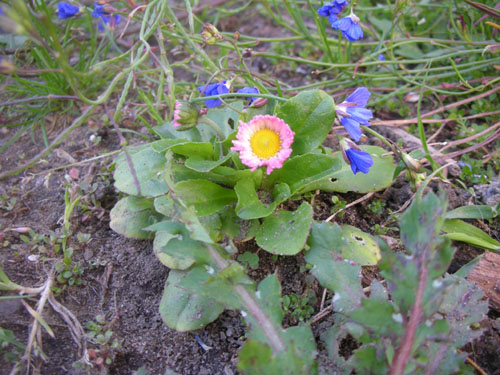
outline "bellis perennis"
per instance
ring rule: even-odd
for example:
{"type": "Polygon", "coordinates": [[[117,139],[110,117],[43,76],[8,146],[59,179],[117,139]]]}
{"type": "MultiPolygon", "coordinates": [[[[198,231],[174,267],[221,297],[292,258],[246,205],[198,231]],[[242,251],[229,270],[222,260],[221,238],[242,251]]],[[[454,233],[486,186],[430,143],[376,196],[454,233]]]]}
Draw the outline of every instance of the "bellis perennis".
{"type": "Polygon", "coordinates": [[[370,168],[374,163],[372,157],[366,152],[361,150],[355,143],[348,139],[344,138],[340,141],[343,157],[347,164],[349,164],[353,173],[356,174],[359,172],[366,174],[368,173],[370,168]]]}
{"type": "Polygon", "coordinates": [[[246,123],[240,121],[236,138],[233,142],[232,150],[239,152],[241,161],[253,171],[259,167],[266,166],[266,173],[269,175],[274,169],[278,169],[282,167],[285,160],[289,157],[292,152],[291,147],[295,134],[283,120],[277,117],[269,115],[260,115],[254,117],[250,122],[246,123]]]}
{"type": "Polygon", "coordinates": [[[371,111],[365,108],[368,100],[371,94],[368,89],[364,87],[358,88],[350,95],[341,104],[336,106],[336,113],[339,118],[341,123],[349,134],[356,142],[360,139],[362,134],[360,126],[363,125],[370,125],[369,121],[373,116],[371,111]]]}

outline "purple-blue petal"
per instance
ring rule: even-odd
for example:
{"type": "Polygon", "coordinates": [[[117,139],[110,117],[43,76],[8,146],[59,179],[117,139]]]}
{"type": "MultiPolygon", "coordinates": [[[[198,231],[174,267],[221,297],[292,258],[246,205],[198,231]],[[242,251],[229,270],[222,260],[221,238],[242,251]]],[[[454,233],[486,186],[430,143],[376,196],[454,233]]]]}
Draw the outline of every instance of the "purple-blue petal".
{"type": "Polygon", "coordinates": [[[357,23],[353,22],[349,28],[344,30],[341,30],[342,34],[350,41],[356,41],[363,38],[363,32],[361,26],[357,23]]]}
{"type": "MultiPolygon", "coordinates": [[[[213,96],[221,94],[225,94],[229,92],[229,90],[226,85],[226,81],[220,81],[222,82],[214,83],[206,86],[201,86],[197,88],[203,95],[208,96],[213,96]]],[[[210,99],[205,101],[205,105],[209,108],[213,108],[218,106],[222,104],[222,101],[219,99],[210,99]]]]}
{"type": "Polygon", "coordinates": [[[345,151],[346,155],[350,162],[351,169],[354,174],[361,172],[365,174],[369,172],[370,167],[375,163],[370,155],[370,154],[360,150],[356,150],[352,148],[350,148],[345,151]]]}
{"type": "Polygon", "coordinates": [[[360,126],[360,123],[348,117],[341,117],[340,121],[352,139],[357,142],[361,138],[362,134],[360,126]]]}
{"type": "Polygon", "coordinates": [[[365,87],[359,87],[350,95],[346,98],[345,102],[356,103],[357,107],[364,107],[366,106],[371,94],[367,88],[365,87]]]}
{"type": "MultiPolygon", "coordinates": [[[[257,88],[253,87],[244,87],[241,89],[237,90],[237,93],[256,94],[260,93],[259,92],[257,88]]],[[[248,97],[250,100],[249,104],[251,104],[258,98],[256,97],[248,97]]]]}
{"type": "Polygon", "coordinates": [[[369,125],[369,120],[373,118],[373,116],[372,111],[365,108],[359,107],[347,107],[347,114],[349,114],[351,119],[364,125],[369,125]]]}
{"type": "Polygon", "coordinates": [[[318,9],[317,11],[320,16],[327,17],[329,16],[332,6],[328,4],[329,5],[325,5],[318,9]]]}
{"type": "Polygon", "coordinates": [[[104,5],[101,5],[96,2],[94,2],[94,8],[92,12],[92,17],[96,18],[104,16],[108,16],[109,14],[106,10],[104,5]]]}
{"type": "Polygon", "coordinates": [[[336,14],[332,13],[328,16],[328,18],[331,25],[333,25],[336,21],[337,23],[338,18],[336,14]]]}
{"type": "Polygon", "coordinates": [[[333,29],[339,29],[342,31],[349,29],[353,23],[352,19],[349,17],[345,17],[339,20],[338,20],[331,25],[333,29]]]}
{"type": "Polygon", "coordinates": [[[199,92],[205,95],[205,96],[209,96],[216,95],[217,93],[217,88],[219,85],[219,83],[215,83],[204,86],[206,85],[198,87],[199,92]],[[213,95],[212,93],[215,91],[215,92],[213,95]]]}
{"type": "Polygon", "coordinates": [[[80,8],[72,4],[64,2],[60,2],[57,6],[58,8],[58,17],[61,19],[65,19],[70,18],[74,16],[79,13],[80,8]]]}
{"type": "Polygon", "coordinates": [[[377,58],[379,61],[385,61],[386,59],[384,55],[383,54],[379,54],[377,58]]]}

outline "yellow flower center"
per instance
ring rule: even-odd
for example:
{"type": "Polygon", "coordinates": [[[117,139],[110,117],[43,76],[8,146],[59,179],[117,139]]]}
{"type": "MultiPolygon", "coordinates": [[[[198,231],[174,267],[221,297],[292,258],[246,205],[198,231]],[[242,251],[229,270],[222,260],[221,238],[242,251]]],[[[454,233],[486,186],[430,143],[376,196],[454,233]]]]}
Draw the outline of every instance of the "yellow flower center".
{"type": "Polygon", "coordinates": [[[250,140],[250,144],[253,152],[256,155],[261,159],[267,159],[275,155],[280,151],[281,147],[281,143],[280,139],[279,134],[272,130],[268,129],[263,129],[258,131],[254,134],[250,140]]]}

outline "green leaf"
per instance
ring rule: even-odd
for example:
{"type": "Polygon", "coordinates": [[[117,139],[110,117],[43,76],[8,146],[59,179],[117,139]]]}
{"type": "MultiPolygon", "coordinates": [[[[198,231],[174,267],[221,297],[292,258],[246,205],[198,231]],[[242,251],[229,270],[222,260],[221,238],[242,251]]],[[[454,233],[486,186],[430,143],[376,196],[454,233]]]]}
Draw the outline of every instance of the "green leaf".
{"type": "Polygon", "coordinates": [[[213,299],[192,293],[179,285],[182,280],[189,274],[186,272],[171,270],[166,284],[160,304],[160,315],[167,326],[178,331],[186,331],[200,329],[217,318],[224,309],[224,305],[217,302],[213,299]]]}
{"type": "MultiPolygon", "coordinates": [[[[281,305],[281,286],[276,275],[273,274],[268,276],[259,283],[257,291],[255,293],[255,300],[271,321],[275,327],[281,328],[281,325],[283,317],[283,311],[281,305]]],[[[245,319],[250,328],[248,335],[250,339],[257,339],[262,342],[268,343],[268,340],[262,328],[256,320],[249,314],[245,318],[245,319]]]]}
{"type": "Polygon", "coordinates": [[[328,155],[311,153],[294,157],[286,161],[281,169],[277,173],[277,177],[280,182],[288,184],[292,195],[299,192],[302,193],[316,189],[317,182],[323,184],[325,180],[330,183],[330,177],[340,168],[340,164],[336,159],[328,155]]]}
{"type": "Polygon", "coordinates": [[[237,241],[244,242],[249,240],[255,236],[260,225],[258,220],[244,220],[239,218],[236,214],[234,210],[225,210],[220,213],[221,225],[221,231],[231,239],[235,239],[237,241]]]}
{"type": "Polygon", "coordinates": [[[194,207],[199,217],[210,215],[220,210],[229,204],[236,202],[237,199],[234,191],[230,189],[224,188],[214,183],[206,180],[198,179],[196,180],[189,180],[180,182],[175,185],[175,192],[183,201],[186,205],[194,207]]]}
{"type": "Polygon", "coordinates": [[[277,116],[283,119],[295,133],[294,142],[292,146],[293,150],[292,156],[304,154],[309,152],[321,145],[331,129],[335,118],[335,104],[332,98],[322,90],[311,90],[302,92],[288,100],[279,110],[277,116]]]}
{"type": "Polygon", "coordinates": [[[481,329],[471,329],[472,324],[481,322],[485,317],[488,312],[488,302],[483,297],[483,293],[479,286],[462,278],[455,275],[446,274],[444,281],[453,281],[454,285],[447,289],[442,302],[439,308],[439,312],[444,316],[452,328],[453,338],[452,342],[454,347],[458,349],[483,334],[481,329]]]}
{"type": "Polygon", "coordinates": [[[193,142],[187,139],[175,139],[165,138],[157,141],[155,141],[151,143],[151,147],[155,152],[159,153],[163,153],[168,150],[173,146],[179,144],[184,144],[193,142]]]}
{"type": "Polygon", "coordinates": [[[166,193],[168,189],[162,177],[163,172],[166,161],[164,155],[156,152],[151,148],[151,145],[147,145],[136,150],[130,150],[128,151],[133,167],[134,172],[139,184],[140,190],[140,195],[129,164],[125,153],[123,153],[116,159],[116,168],[114,173],[115,187],[119,190],[130,195],[139,195],[147,197],[155,197],[166,193]]]}
{"type": "Polygon", "coordinates": [[[256,191],[254,179],[249,177],[247,178],[243,178],[236,183],[234,190],[237,196],[238,202],[235,210],[237,214],[241,219],[250,220],[269,216],[273,212],[276,207],[277,203],[275,202],[263,203],[259,198],[256,191]]]}
{"type": "Polygon", "coordinates": [[[142,229],[145,228],[159,220],[160,220],[161,216],[153,210],[153,203],[151,199],[147,199],[130,196],[118,201],[111,211],[110,214],[110,227],[116,232],[127,237],[139,239],[146,239],[151,237],[151,233],[142,229]]]}
{"type": "Polygon", "coordinates": [[[353,174],[351,168],[343,159],[341,152],[332,155],[341,165],[341,169],[331,175],[332,179],[338,179],[331,184],[331,191],[343,193],[350,191],[360,193],[372,192],[381,190],[391,185],[393,180],[393,174],[395,167],[393,164],[393,157],[390,155],[381,156],[388,153],[387,151],[377,146],[361,146],[360,148],[370,154],[373,158],[374,164],[370,169],[368,174],[361,173],[353,174]]]}
{"type": "Polygon", "coordinates": [[[271,360],[272,356],[272,352],[270,347],[256,340],[248,340],[241,349],[238,356],[239,361],[237,367],[241,374],[246,375],[266,374],[271,375],[281,375],[280,371],[271,360]]]}
{"type": "Polygon", "coordinates": [[[224,157],[220,159],[215,161],[202,159],[197,157],[192,157],[188,158],[185,162],[185,166],[196,171],[201,172],[208,172],[230,160],[232,156],[231,152],[224,157]]]}
{"type": "Polygon", "coordinates": [[[426,195],[423,199],[416,199],[403,215],[400,221],[401,239],[408,251],[414,256],[419,257],[423,251],[428,251],[433,248],[436,241],[437,234],[439,233],[443,221],[443,217],[446,210],[446,201],[437,197],[435,194],[431,193],[426,195]]]}
{"type": "Polygon", "coordinates": [[[288,211],[280,210],[272,215],[265,218],[256,236],[256,241],[259,246],[271,253],[281,255],[294,255],[304,248],[313,220],[313,212],[312,208],[307,202],[303,202],[299,208],[295,211],[288,211]]]}
{"type": "Polygon", "coordinates": [[[258,170],[253,172],[248,169],[244,170],[236,170],[236,169],[224,166],[219,166],[208,172],[199,172],[187,167],[182,163],[172,161],[169,166],[175,183],[188,180],[199,179],[205,179],[215,183],[230,186],[234,186],[241,178],[249,177],[255,180],[258,187],[260,185],[262,178],[262,171],[258,170]]]}
{"type": "Polygon", "coordinates": [[[204,244],[190,238],[190,234],[187,229],[182,223],[170,221],[162,221],[146,228],[144,230],[156,231],[153,247],[155,253],[158,258],[163,264],[171,269],[177,269],[184,270],[189,268],[194,264],[210,264],[211,260],[204,244]]]}
{"type": "Polygon", "coordinates": [[[192,157],[198,157],[202,159],[211,159],[214,153],[212,144],[208,142],[185,142],[187,143],[178,144],[171,146],[170,150],[176,154],[192,157]]]}
{"type": "Polygon", "coordinates": [[[238,254],[237,260],[241,263],[245,264],[245,263],[252,269],[257,269],[259,265],[259,258],[257,254],[247,251],[245,251],[245,252],[239,255],[238,254]]]}
{"type": "Polygon", "coordinates": [[[175,213],[174,202],[168,195],[164,195],[154,199],[154,207],[157,212],[167,217],[172,217],[175,213]]]}
{"type": "Polygon", "coordinates": [[[344,312],[352,311],[361,305],[361,300],[364,296],[361,286],[361,266],[355,263],[344,259],[340,254],[342,248],[345,244],[343,237],[341,228],[336,224],[324,223],[315,223],[312,227],[308,243],[310,247],[309,251],[306,253],[305,258],[308,263],[313,265],[312,273],[318,280],[322,286],[327,288],[336,293],[333,302],[335,311],[344,312]]]}
{"type": "Polygon", "coordinates": [[[381,257],[379,245],[371,235],[349,225],[341,225],[342,233],[342,238],[345,242],[341,246],[341,254],[343,258],[351,260],[361,265],[376,265],[381,257]]]}
{"type": "Polygon", "coordinates": [[[484,249],[496,251],[500,250],[500,243],[489,236],[482,230],[472,225],[457,219],[446,219],[441,229],[446,233],[445,237],[458,241],[465,242],[484,249]]]}
{"type": "MultiPolygon", "coordinates": [[[[219,278],[214,267],[208,266],[201,266],[195,265],[188,271],[186,275],[179,284],[180,287],[191,292],[207,298],[211,298],[228,308],[237,309],[244,309],[243,304],[239,296],[235,291],[232,279],[224,276],[229,276],[228,273],[232,272],[235,277],[245,278],[244,272],[239,273],[237,269],[230,266],[225,268],[226,271],[219,278]],[[234,274],[235,270],[238,274],[234,274]]],[[[251,280],[247,278],[245,283],[250,290],[253,286],[251,280]]],[[[230,264],[236,264],[234,261],[230,264]]]]}
{"type": "Polygon", "coordinates": [[[496,211],[491,206],[487,205],[469,205],[467,206],[459,207],[446,213],[445,216],[446,219],[483,219],[481,220],[490,219],[496,217],[496,211]]]}

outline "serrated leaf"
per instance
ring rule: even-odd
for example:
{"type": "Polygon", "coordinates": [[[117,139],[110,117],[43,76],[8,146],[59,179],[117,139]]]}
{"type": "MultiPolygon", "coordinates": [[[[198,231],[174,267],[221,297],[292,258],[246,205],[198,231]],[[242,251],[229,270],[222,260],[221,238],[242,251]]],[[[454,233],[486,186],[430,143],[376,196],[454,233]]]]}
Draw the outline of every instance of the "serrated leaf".
{"type": "Polygon", "coordinates": [[[139,195],[147,197],[154,197],[165,194],[168,190],[162,176],[166,161],[164,155],[156,152],[151,148],[151,144],[135,150],[128,151],[133,167],[133,172],[132,172],[125,153],[121,154],[116,161],[116,168],[114,173],[115,187],[119,190],[130,195],[139,195]],[[134,173],[139,183],[140,195],[137,186],[133,177],[134,173]]]}
{"type": "Polygon", "coordinates": [[[285,121],[295,133],[294,142],[292,146],[293,150],[292,156],[304,154],[309,152],[321,145],[331,129],[335,118],[335,104],[332,98],[322,90],[311,90],[302,92],[288,100],[285,104],[280,107],[277,116],[285,121]]]}
{"type": "Polygon", "coordinates": [[[405,212],[400,220],[401,240],[409,252],[417,257],[420,256],[420,253],[430,249],[435,241],[443,222],[443,217],[446,210],[446,203],[444,199],[440,199],[435,194],[431,193],[426,195],[423,199],[417,199],[412,204],[405,212]]]}
{"type": "Polygon", "coordinates": [[[129,196],[118,201],[110,212],[110,226],[114,231],[127,237],[139,239],[147,239],[153,235],[149,232],[142,229],[145,228],[159,220],[162,216],[153,210],[153,202],[149,199],[140,198],[132,196],[129,196]]]}
{"type": "Polygon", "coordinates": [[[259,246],[271,253],[281,255],[295,255],[304,247],[312,224],[313,214],[312,208],[307,202],[303,202],[299,208],[295,211],[289,211],[279,210],[272,215],[265,218],[256,236],[256,241],[259,246]]]}
{"type": "Polygon", "coordinates": [[[168,278],[160,304],[160,315],[167,326],[178,331],[186,331],[199,329],[216,319],[224,309],[224,305],[217,302],[213,299],[199,295],[187,290],[179,285],[182,280],[190,274],[180,271],[171,270],[168,278]]]}
{"type": "MultiPolygon", "coordinates": [[[[266,314],[275,327],[281,327],[283,317],[283,313],[281,305],[281,286],[275,274],[267,276],[263,281],[259,283],[257,290],[253,295],[253,297],[256,302],[266,314]]],[[[257,339],[262,342],[268,343],[266,336],[261,327],[258,323],[251,315],[247,315],[245,319],[250,328],[248,334],[251,339],[257,339]]]]}
{"type": "Polygon", "coordinates": [[[327,288],[335,293],[333,304],[335,311],[349,312],[360,306],[363,293],[361,286],[361,266],[351,261],[344,260],[340,254],[341,249],[345,243],[342,238],[342,229],[336,224],[332,225],[328,223],[315,223],[312,227],[308,243],[310,247],[309,251],[306,253],[305,258],[308,263],[313,265],[311,272],[318,280],[322,286],[327,288]]]}
{"type": "Polygon", "coordinates": [[[361,146],[360,148],[372,156],[374,164],[370,169],[368,174],[360,173],[354,174],[349,166],[344,160],[340,152],[335,153],[333,156],[341,165],[340,169],[332,174],[331,178],[336,180],[331,185],[331,191],[343,193],[351,191],[358,193],[364,193],[378,191],[386,188],[392,184],[395,167],[393,163],[393,156],[387,155],[387,151],[377,146],[361,146]]]}

